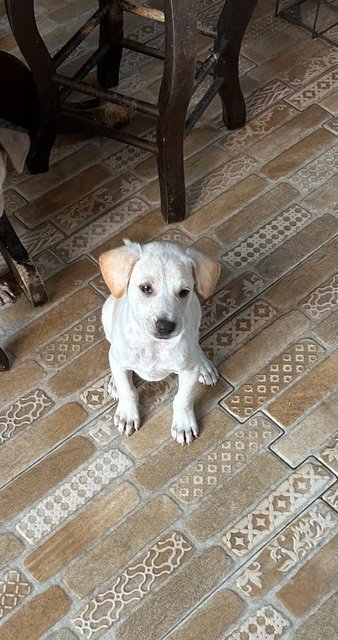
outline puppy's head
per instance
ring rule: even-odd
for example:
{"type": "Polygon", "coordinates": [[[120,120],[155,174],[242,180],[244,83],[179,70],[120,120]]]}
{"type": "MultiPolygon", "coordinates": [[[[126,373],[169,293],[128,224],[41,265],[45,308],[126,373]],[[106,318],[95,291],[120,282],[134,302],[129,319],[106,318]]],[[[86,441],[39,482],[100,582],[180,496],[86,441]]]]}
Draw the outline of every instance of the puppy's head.
{"type": "Polygon", "coordinates": [[[211,295],[216,285],[220,271],[219,264],[210,258],[192,249],[168,242],[153,242],[142,245],[125,240],[125,245],[100,255],[100,266],[103,277],[114,298],[120,298],[127,294],[131,313],[133,317],[146,333],[157,339],[169,339],[179,335],[183,329],[184,318],[192,298],[194,286],[205,299],[211,295]]]}

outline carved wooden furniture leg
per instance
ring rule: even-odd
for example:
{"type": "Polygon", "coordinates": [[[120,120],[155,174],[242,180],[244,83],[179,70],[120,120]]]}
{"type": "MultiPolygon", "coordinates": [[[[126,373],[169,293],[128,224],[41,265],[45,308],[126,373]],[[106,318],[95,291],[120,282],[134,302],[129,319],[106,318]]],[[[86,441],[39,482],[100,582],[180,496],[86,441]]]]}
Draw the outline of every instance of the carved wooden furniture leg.
{"type": "Polygon", "coordinates": [[[183,151],[184,133],[186,113],[193,90],[195,71],[195,64],[197,44],[197,17],[196,0],[182,0],[178,3],[174,0],[165,0],[164,4],[165,14],[165,55],[163,76],[158,100],[159,116],[157,121],[158,169],[161,197],[162,212],[167,222],[183,220],[185,216],[185,189],[183,151]]]}
{"type": "Polygon", "coordinates": [[[4,351],[0,348],[0,372],[3,371],[8,370],[9,368],[9,361],[4,351]]]}
{"type": "Polygon", "coordinates": [[[30,69],[38,97],[39,107],[39,114],[37,124],[30,130],[31,140],[31,146],[27,161],[27,166],[31,173],[39,173],[49,170],[49,156],[57,131],[57,122],[60,115],[59,96],[59,88],[51,81],[56,69],[52,59],[38,31],[34,13],[34,0],[25,0],[23,4],[17,0],[6,0],[6,8],[12,31],[21,52],[30,69]]]}
{"type": "Polygon", "coordinates": [[[224,78],[224,82],[219,92],[222,101],[223,111],[223,120],[228,129],[235,129],[244,126],[246,119],[246,112],[245,101],[240,86],[238,65],[239,63],[239,55],[243,37],[248,24],[258,0],[248,0],[244,3],[237,0],[226,0],[217,24],[217,34],[214,47],[216,53],[223,50],[216,67],[215,75],[224,78]],[[224,43],[227,41],[226,47],[224,49],[224,43]]]}
{"type": "MultiPolygon", "coordinates": [[[[111,7],[108,13],[100,20],[99,48],[108,45],[109,49],[102,59],[97,64],[97,78],[101,87],[105,89],[118,85],[120,64],[123,50],[122,42],[123,36],[123,10],[117,1],[111,7]]],[[[110,4],[109,0],[99,0],[99,9],[103,8],[105,5],[110,4]]]]}
{"type": "Polygon", "coordinates": [[[26,250],[9,221],[4,211],[0,218],[0,251],[9,267],[14,273],[16,279],[30,301],[34,306],[38,306],[46,302],[48,298],[43,282],[35,266],[26,250]]]}

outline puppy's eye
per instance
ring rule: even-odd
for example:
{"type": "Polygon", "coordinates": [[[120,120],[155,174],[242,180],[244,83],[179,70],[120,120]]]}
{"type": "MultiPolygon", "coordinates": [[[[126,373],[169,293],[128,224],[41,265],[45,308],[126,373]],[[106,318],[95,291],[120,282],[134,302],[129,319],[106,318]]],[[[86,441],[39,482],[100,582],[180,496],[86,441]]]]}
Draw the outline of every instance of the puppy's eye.
{"type": "Polygon", "coordinates": [[[152,292],[152,287],[150,285],[146,284],[143,284],[139,286],[140,290],[146,295],[150,295],[152,292]]]}
{"type": "Polygon", "coordinates": [[[188,290],[190,289],[183,289],[179,292],[179,296],[181,299],[186,297],[188,296],[190,291],[188,290]]]}

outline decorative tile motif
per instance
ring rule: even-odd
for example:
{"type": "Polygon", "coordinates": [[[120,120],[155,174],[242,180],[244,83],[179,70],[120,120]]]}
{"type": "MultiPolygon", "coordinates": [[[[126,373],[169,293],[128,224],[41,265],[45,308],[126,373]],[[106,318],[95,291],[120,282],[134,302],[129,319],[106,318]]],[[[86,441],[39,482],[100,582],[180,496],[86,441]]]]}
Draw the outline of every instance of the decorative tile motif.
{"type": "Polygon", "coordinates": [[[290,627],[290,623],[275,609],[271,606],[264,606],[253,615],[246,619],[238,629],[230,635],[225,637],[224,640],[277,640],[283,636],[285,631],[290,627]]]}
{"type": "MultiPolygon", "coordinates": [[[[130,146],[125,146],[119,151],[105,160],[103,164],[109,168],[114,174],[120,171],[128,171],[141,162],[151,157],[151,153],[139,148],[130,146]]],[[[128,74],[128,78],[130,77],[128,74]]]]}
{"type": "Polygon", "coordinates": [[[5,411],[0,414],[0,445],[13,436],[17,431],[27,427],[44,415],[48,410],[54,406],[54,402],[43,390],[37,389],[28,393],[15,402],[5,411]]]}
{"type": "Polygon", "coordinates": [[[294,513],[304,508],[306,504],[322,493],[332,481],[332,474],[321,465],[310,462],[302,465],[256,506],[254,510],[237,522],[235,526],[231,527],[222,538],[222,542],[237,556],[243,556],[253,550],[282,527],[294,513]]]}
{"type": "Polygon", "coordinates": [[[31,592],[32,588],[30,584],[20,572],[16,570],[10,570],[4,576],[3,580],[0,580],[0,620],[1,620],[21,603],[31,592]]]}
{"type": "Polygon", "coordinates": [[[292,94],[286,101],[300,110],[304,109],[311,104],[316,103],[336,89],[338,85],[338,68],[336,68],[331,70],[319,78],[318,78],[300,90],[292,94]]]}
{"type": "Polygon", "coordinates": [[[101,408],[110,402],[112,402],[112,398],[110,396],[108,392],[108,387],[111,375],[109,373],[98,380],[92,385],[79,394],[82,401],[86,404],[88,408],[94,411],[101,408]]]}
{"type": "Polygon", "coordinates": [[[35,265],[41,276],[43,280],[47,279],[64,269],[65,265],[63,261],[50,250],[49,249],[35,257],[34,261],[35,265]]]}
{"type": "Polygon", "coordinates": [[[273,15],[268,15],[255,19],[251,20],[246,30],[243,42],[243,47],[248,45],[253,46],[262,40],[262,38],[266,38],[275,35],[286,29],[287,25],[283,20],[278,19],[273,15]]]}
{"type": "Polygon", "coordinates": [[[27,201],[13,189],[7,189],[4,193],[5,207],[7,215],[14,214],[21,207],[27,203],[27,201]]]}
{"type": "Polygon", "coordinates": [[[187,204],[189,209],[193,211],[211,201],[228,188],[255,170],[259,164],[256,161],[246,155],[242,154],[214,171],[191,186],[187,190],[187,204]]]}
{"type": "Polygon", "coordinates": [[[119,435],[119,433],[114,426],[113,419],[113,415],[109,412],[103,415],[95,424],[89,428],[89,434],[96,444],[102,446],[106,445],[119,435]]]}
{"type": "Polygon", "coordinates": [[[292,235],[308,221],[310,217],[309,213],[298,204],[287,209],[282,213],[277,216],[270,222],[264,225],[257,231],[251,235],[238,245],[222,256],[222,258],[225,262],[238,268],[243,268],[249,263],[255,262],[267,253],[274,247],[279,245],[287,238],[292,235]]]}
{"type": "Polygon", "coordinates": [[[306,165],[292,176],[288,180],[293,186],[306,193],[320,186],[331,177],[336,175],[337,171],[338,155],[338,146],[335,146],[306,165]]]}
{"type": "Polygon", "coordinates": [[[280,434],[279,429],[270,422],[265,416],[257,415],[249,420],[242,428],[238,429],[215,447],[192,467],[184,472],[170,488],[171,493],[180,501],[187,504],[195,503],[218,487],[233,473],[244,465],[262,449],[265,445],[274,441],[280,434]]]}
{"type": "Polygon", "coordinates": [[[239,418],[243,420],[250,416],[264,404],[268,402],[278,393],[286,388],[293,382],[308,368],[312,366],[325,351],[322,347],[312,340],[306,339],[292,345],[260,371],[250,380],[228,396],[222,403],[227,409],[239,418]]]}
{"type": "Polygon", "coordinates": [[[327,492],[323,494],[322,498],[334,509],[338,512],[338,483],[335,483],[327,492]]]}
{"type": "Polygon", "coordinates": [[[17,530],[32,544],[44,537],[65,520],[81,506],[85,504],[105,486],[109,484],[112,480],[120,476],[131,464],[128,458],[116,449],[97,455],[89,464],[82,467],[81,471],[72,476],[68,481],[60,485],[54,493],[45,498],[27,513],[17,524],[17,530]]]}
{"type": "Polygon", "coordinates": [[[104,335],[101,318],[101,308],[98,311],[85,318],[75,326],[68,331],[62,334],[58,339],[54,340],[48,344],[39,352],[39,356],[46,367],[59,367],[65,364],[101,339],[104,335]]]}
{"type": "Polygon", "coordinates": [[[139,198],[133,198],[128,200],[117,208],[101,216],[96,220],[86,226],[84,230],[79,230],[71,236],[66,239],[55,248],[55,251],[67,262],[74,260],[85,252],[89,251],[101,243],[109,237],[123,225],[127,225],[137,218],[149,209],[149,205],[139,198]]]}
{"type": "Polygon", "coordinates": [[[30,255],[33,255],[52,246],[64,238],[64,234],[48,221],[34,228],[34,230],[28,231],[23,234],[19,237],[30,255]]]}
{"type": "Polygon", "coordinates": [[[202,336],[204,335],[215,326],[224,320],[258,292],[264,285],[264,280],[259,277],[255,274],[251,272],[246,272],[232,282],[225,288],[219,291],[211,298],[202,303],[202,317],[200,331],[202,336]]]}
{"type": "Polygon", "coordinates": [[[139,601],[156,586],[164,577],[172,574],[188,557],[192,547],[180,533],[175,532],[170,535],[164,536],[157,542],[133,565],[127,567],[107,590],[96,595],[86,606],[79,616],[72,620],[75,627],[88,639],[111,627],[114,622],[120,618],[126,607],[133,602],[139,601]]]}
{"type": "Polygon", "coordinates": [[[246,103],[246,110],[248,119],[252,118],[269,107],[284,99],[291,91],[289,87],[278,79],[273,79],[261,88],[257,89],[252,95],[247,98],[246,103]]]}
{"type": "Polygon", "coordinates": [[[290,118],[295,114],[295,110],[291,106],[283,104],[278,104],[261,113],[254,119],[250,121],[242,128],[228,134],[222,142],[222,146],[224,145],[227,151],[238,151],[244,147],[248,148],[250,144],[265,136],[265,134],[270,133],[277,127],[286,120],[290,118]]]}
{"type": "Polygon", "coordinates": [[[191,239],[190,238],[187,234],[183,233],[179,230],[178,229],[170,228],[155,238],[155,240],[162,241],[176,242],[183,245],[187,245],[191,243],[191,239]]]}
{"type": "Polygon", "coordinates": [[[330,508],[319,500],[315,505],[310,507],[287,527],[270,544],[263,548],[259,555],[241,571],[235,582],[238,589],[246,596],[250,598],[255,598],[260,596],[282,579],[284,575],[298,565],[320,544],[328,538],[332,536],[337,525],[337,519],[330,508]]]}
{"type": "MultiPolygon", "coordinates": [[[[66,232],[71,232],[75,230],[86,222],[107,212],[114,213],[113,209],[119,201],[135,192],[142,186],[142,182],[132,174],[125,173],[114,180],[112,184],[101,188],[89,195],[83,198],[56,216],[56,223],[66,232]]],[[[138,198],[131,198],[124,205],[124,216],[130,211],[134,210],[139,211],[146,204],[138,198]]],[[[116,218],[114,222],[122,222],[124,218],[119,218],[118,215],[121,210],[121,206],[115,213],[116,218]]]]}
{"type": "Polygon", "coordinates": [[[330,131],[336,135],[338,135],[338,117],[336,116],[327,122],[324,126],[330,131]]]}
{"type": "Polygon", "coordinates": [[[206,355],[216,364],[222,361],[226,356],[260,328],[267,324],[276,315],[276,311],[266,302],[258,299],[244,311],[240,312],[231,320],[217,328],[215,331],[202,340],[201,345],[206,355]]]}
{"type": "Polygon", "coordinates": [[[338,305],[338,274],[335,274],[334,276],[312,291],[310,295],[305,298],[300,304],[300,307],[306,315],[315,320],[321,320],[330,314],[338,305]]]}
{"type": "Polygon", "coordinates": [[[337,60],[336,51],[331,49],[325,49],[325,51],[322,55],[318,55],[303,62],[297,65],[286,72],[279,76],[282,81],[294,88],[300,87],[310,81],[321,73],[325,72],[326,69],[335,65],[337,60]]]}
{"type": "Polygon", "coordinates": [[[338,435],[323,449],[319,455],[319,457],[325,465],[327,465],[332,471],[338,475],[338,435]]]}

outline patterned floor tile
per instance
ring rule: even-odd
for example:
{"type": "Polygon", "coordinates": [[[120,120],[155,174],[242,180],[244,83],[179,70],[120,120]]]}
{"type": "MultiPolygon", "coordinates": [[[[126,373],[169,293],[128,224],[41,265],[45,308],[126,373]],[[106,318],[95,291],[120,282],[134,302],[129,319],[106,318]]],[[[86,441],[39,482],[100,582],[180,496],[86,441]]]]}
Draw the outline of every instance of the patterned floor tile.
{"type": "Polygon", "coordinates": [[[303,340],[295,344],[291,345],[289,349],[280,354],[277,358],[264,368],[245,384],[230,394],[221,404],[242,421],[249,417],[263,405],[269,402],[272,398],[290,385],[305,371],[314,364],[324,354],[324,349],[312,340],[303,340]]]}
{"type": "Polygon", "coordinates": [[[334,117],[325,124],[325,127],[330,131],[336,135],[338,135],[338,117],[334,117]]]}
{"type": "Polygon", "coordinates": [[[262,500],[249,514],[242,518],[223,535],[222,541],[229,550],[237,556],[244,556],[263,544],[267,538],[271,537],[288,522],[292,516],[303,509],[306,505],[320,495],[332,482],[333,476],[325,467],[313,462],[309,462],[302,465],[262,500]]]}
{"type": "Polygon", "coordinates": [[[37,595],[20,609],[16,615],[12,615],[3,625],[1,630],[1,634],[4,640],[13,640],[17,638],[24,640],[29,640],[43,636],[56,622],[66,615],[71,605],[70,599],[59,586],[55,585],[37,595]]]}
{"type": "Polygon", "coordinates": [[[42,389],[36,389],[23,396],[6,409],[0,416],[0,446],[20,430],[29,426],[45,414],[50,409],[54,406],[54,402],[42,389]]]}
{"type": "Polygon", "coordinates": [[[9,613],[10,613],[31,593],[32,587],[23,574],[16,570],[9,570],[0,581],[0,621],[9,613]]]}
{"type": "Polygon", "coordinates": [[[98,637],[105,630],[111,627],[125,613],[125,609],[129,609],[131,604],[141,600],[163,581],[164,577],[172,575],[190,556],[193,546],[179,533],[175,532],[171,534],[163,536],[140,557],[124,570],[111,585],[106,585],[105,591],[100,591],[72,621],[75,628],[88,639],[98,637]]]}
{"type": "Polygon", "coordinates": [[[58,368],[62,366],[91,346],[96,342],[101,339],[104,335],[101,318],[101,308],[96,312],[85,318],[75,326],[68,331],[64,333],[58,338],[49,343],[42,349],[38,352],[41,360],[47,368],[53,367],[58,368]]]}
{"type": "Polygon", "coordinates": [[[50,222],[45,222],[44,224],[40,225],[33,230],[25,232],[21,235],[20,239],[29,253],[29,254],[33,256],[41,251],[53,246],[58,242],[64,238],[64,234],[50,222]]]}
{"type": "Polygon", "coordinates": [[[277,438],[281,433],[275,425],[263,416],[258,414],[247,422],[242,428],[238,429],[215,447],[192,467],[186,470],[175,482],[170,488],[171,493],[181,502],[188,504],[195,503],[220,486],[226,479],[230,475],[243,466],[265,446],[277,438]]]}
{"type": "Polygon", "coordinates": [[[334,276],[315,289],[304,299],[300,303],[300,309],[312,319],[319,321],[327,317],[338,305],[338,274],[335,274],[334,276]]]}
{"type": "Polygon", "coordinates": [[[338,512],[338,483],[336,483],[331,487],[324,493],[322,497],[324,501],[328,503],[333,509],[338,512]]]}
{"type": "Polygon", "coordinates": [[[338,68],[331,70],[322,76],[293,94],[285,99],[286,101],[293,106],[300,110],[304,109],[311,104],[318,102],[323,98],[333,92],[338,87],[338,68]]]}
{"type": "Polygon", "coordinates": [[[43,280],[44,281],[57,273],[61,271],[65,268],[65,264],[59,257],[54,254],[52,250],[48,249],[35,257],[34,261],[35,265],[43,280]]]}
{"type": "Polygon", "coordinates": [[[238,629],[231,634],[224,637],[224,640],[242,640],[246,639],[255,640],[277,640],[283,636],[285,632],[289,629],[290,625],[289,621],[285,618],[275,609],[269,605],[261,608],[254,614],[245,620],[238,629]]]}
{"type": "Polygon", "coordinates": [[[268,304],[262,300],[258,299],[248,307],[245,311],[241,311],[231,320],[221,325],[214,331],[201,341],[201,345],[205,354],[216,364],[221,363],[227,356],[244,342],[251,338],[253,334],[270,322],[276,314],[276,311],[268,304]]]}
{"type": "Polygon", "coordinates": [[[327,446],[323,448],[318,457],[323,463],[327,466],[338,476],[338,436],[330,441],[327,446]]]}
{"type": "Polygon", "coordinates": [[[235,581],[236,586],[245,597],[253,599],[261,596],[279,582],[291,571],[300,565],[309,554],[315,552],[317,546],[333,536],[338,523],[337,518],[331,509],[319,500],[306,509],[303,514],[294,520],[257,555],[239,574],[235,581]]]}
{"type": "Polygon", "coordinates": [[[290,88],[278,79],[274,79],[268,83],[263,87],[258,89],[254,94],[247,99],[246,109],[248,119],[252,118],[269,107],[284,99],[290,92],[290,88]]]}
{"type": "Polygon", "coordinates": [[[238,309],[246,302],[261,290],[264,286],[264,281],[255,274],[251,272],[246,272],[238,278],[232,281],[223,289],[219,291],[210,299],[202,303],[202,318],[200,330],[202,335],[204,335],[238,309]]]}
{"type": "Polygon", "coordinates": [[[291,87],[296,89],[309,82],[318,76],[322,74],[329,68],[335,65],[337,61],[336,52],[333,48],[325,48],[322,52],[316,55],[314,54],[305,61],[295,65],[285,73],[279,74],[280,79],[291,87]]]}
{"type": "Polygon", "coordinates": [[[280,244],[287,238],[300,228],[306,224],[310,217],[309,213],[298,204],[286,210],[267,224],[261,227],[258,231],[251,235],[244,241],[223,255],[222,258],[225,262],[237,268],[244,268],[249,264],[255,262],[262,257],[274,247],[280,244]]]}
{"type": "Polygon", "coordinates": [[[306,165],[301,169],[295,173],[289,178],[289,182],[292,184],[304,193],[307,193],[319,187],[328,180],[329,177],[337,175],[338,153],[338,146],[335,146],[306,165]]]}
{"type": "Polygon", "coordinates": [[[47,535],[92,498],[115,479],[120,476],[129,468],[131,463],[117,448],[98,455],[93,459],[76,474],[60,485],[56,491],[45,498],[30,510],[26,514],[17,524],[17,530],[31,545],[47,535]]]}

